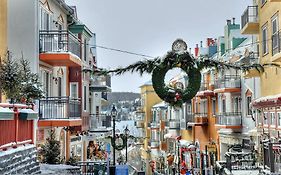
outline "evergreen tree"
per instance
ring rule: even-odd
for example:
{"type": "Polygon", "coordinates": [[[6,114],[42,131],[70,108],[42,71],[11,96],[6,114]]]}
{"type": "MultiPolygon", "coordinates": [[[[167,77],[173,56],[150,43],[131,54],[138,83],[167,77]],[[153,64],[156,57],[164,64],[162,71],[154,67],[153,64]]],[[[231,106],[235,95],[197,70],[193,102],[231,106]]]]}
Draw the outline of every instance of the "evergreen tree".
{"type": "Polygon", "coordinates": [[[9,52],[7,52],[6,57],[5,59],[1,59],[0,70],[0,79],[1,87],[0,85],[1,90],[6,96],[6,97],[11,99],[11,100],[13,103],[15,99],[19,97],[20,91],[21,80],[18,67],[18,64],[13,60],[12,59],[9,52]]]}
{"type": "Polygon", "coordinates": [[[49,132],[49,136],[46,140],[45,144],[42,147],[41,153],[43,157],[43,163],[52,164],[59,164],[60,162],[60,147],[59,140],[58,142],[55,138],[55,130],[51,129],[49,132]]]}
{"type": "Polygon", "coordinates": [[[26,59],[21,58],[20,63],[20,76],[22,83],[21,82],[20,97],[21,99],[18,100],[25,99],[26,99],[26,102],[32,102],[34,98],[35,99],[39,99],[43,97],[43,92],[41,88],[41,83],[40,83],[38,74],[32,73],[30,68],[29,65],[29,61],[25,60],[26,59]]]}
{"type": "Polygon", "coordinates": [[[0,89],[4,94],[7,98],[11,99],[11,103],[18,102],[23,102],[23,98],[25,102],[32,102],[34,98],[35,99],[39,99],[43,97],[43,92],[41,89],[41,84],[39,80],[38,74],[34,73],[32,73],[30,68],[29,66],[29,62],[22,57],[19,61],[19,63],[14,60],[19,60],[17,59],[13,60],[9,51],[8,51],[6,55],[6,58],[2,59],[1,58],[0,71],[0,89]]]}

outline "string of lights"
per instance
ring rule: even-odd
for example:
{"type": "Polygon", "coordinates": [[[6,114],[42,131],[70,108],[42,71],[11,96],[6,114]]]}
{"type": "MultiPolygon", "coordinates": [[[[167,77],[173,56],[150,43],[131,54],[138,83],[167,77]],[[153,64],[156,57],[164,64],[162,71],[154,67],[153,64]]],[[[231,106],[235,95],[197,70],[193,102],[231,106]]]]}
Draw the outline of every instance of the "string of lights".
{"type": "MultiPolygon", "coordinates": [[[[156,57],[145,54],[141,53],[138,53],[130,51],[114,48],[109,47],[105,46],[90,44],[87,43],[87,45],[93,48],[100,48],[102,49],[114,51],[128,54],[139,56],[149,58],[158,58],[156,57]]],[[[256,41],[254,42],[242,45],[237,46],[236,48],[240,48],[244,47],[251,46],[259,44],[259,41],[256,41]]],[[[225,53],[230,51],[234,49],[227,49],[223,52],[225,53]]],[[[273,39],[270,38],[266,40],[263,41],[269,41],[273,39]]],[[[221,53],[224,51],[219,51],[216,53],[221,53]]],[[[80,43],[83,44],[85,43],[80,43]]]]}

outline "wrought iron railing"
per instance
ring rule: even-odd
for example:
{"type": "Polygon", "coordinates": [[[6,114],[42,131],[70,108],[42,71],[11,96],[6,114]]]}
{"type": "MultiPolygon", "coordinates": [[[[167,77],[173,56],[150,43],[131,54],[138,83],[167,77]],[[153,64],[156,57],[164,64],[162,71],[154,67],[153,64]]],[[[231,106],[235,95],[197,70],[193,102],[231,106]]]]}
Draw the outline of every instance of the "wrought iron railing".
{"type": "Polygon", "coordinates": [[[81,173],[80,174],[82,173],[82,175],[91,175],[106,174],[107,169],[107,165],[106,161],[85,161],[83,162],[78,162],[77,164],[80,168],[81,173]]]}
{"type": "Polygon", "coordinates": [[[208,113],[203,113],[205,112],[201,113],[194,113],[194,116],[197,117],[208,117],[208,113]]]}
{"type": "Polygon", "coordinates": [[[222,113],[215,116],[217,117],[216,124],[220,125],[233,126],[240,126],[242,123],[242,116],[241,112],[224,112],[226,113],[222,113]]]}
{"type": "Polygon", "coordinates": [[[218,78],[215,82],[215,87],[216,89],[225,88],[240,88],[241,86],[241,77],[237,75],[225,75],[222,77],[218,78]]]}
{"type": "Polygon", "coordinates": [[[242,30],[246,25],[248,23],[254,23],[258,22],[258,6],[248,6],[247,9],[246,9],[241,17],[241,24],[242,30]]]}
{"type": "Polygon", "coordinates": [[[73,98],[67,97],[47,97],[43,99],[40,99],[39,102],[39,118],[42,119],[66,119],[77,118],[81,118],[81,101],[82,100],[73,98]]]}
{"type": "Polygon", "coordinates": [[[48,52],[70,52],[74,54],[79,57],[81,56],[81,43],[79,39],[73,34],[69,31],[65,30],[41,30],[39,39],[41,40],[39,41],[40,47],[40,51],[41,53],[48,52]]]}
{"type": "Polygon", "coordinates": [[[107,127],[111,127],[111,116],[103,114],[90,114],[91,118],[91,128],[107,127]]]}

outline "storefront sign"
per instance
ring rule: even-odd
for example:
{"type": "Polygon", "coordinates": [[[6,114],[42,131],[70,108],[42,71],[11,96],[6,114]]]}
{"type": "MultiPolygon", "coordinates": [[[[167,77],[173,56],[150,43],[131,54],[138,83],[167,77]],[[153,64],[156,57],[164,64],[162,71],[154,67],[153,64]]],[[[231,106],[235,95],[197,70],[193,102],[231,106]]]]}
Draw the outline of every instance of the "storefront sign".
{"type": "Polygon", "coordinates": [[[207,146],[208,152],[216,152],[216,145],[214,144],[210,144],[207,146]]]}

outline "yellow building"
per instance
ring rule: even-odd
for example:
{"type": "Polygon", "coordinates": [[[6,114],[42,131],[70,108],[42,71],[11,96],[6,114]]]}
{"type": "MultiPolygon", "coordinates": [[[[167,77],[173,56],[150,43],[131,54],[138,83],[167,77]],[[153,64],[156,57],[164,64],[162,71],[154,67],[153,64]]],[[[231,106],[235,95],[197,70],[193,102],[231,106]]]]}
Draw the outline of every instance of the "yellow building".
{"type": "MultiPolygon", "coordinates": [[[[259,159],[264,166],[272,172],[281,172],[280,165],[281,161],[281,157],[277,154],[281,149],[270,149],[275,143],[280,141],[281,137],[281,110],[280,112],[281,104],[281,78],[280,80],[281,70],[279,66],[269,65],[264,67],[264,71],[258,74],[254,71],[248,73],[247,76],[259,76],[261,81],[260,89],[261,91],[261,98],[255,99],[252,103],[253,108],[255,109],[256,117],[257,134],[258,142],[256,142],[256,147],[261,148],[259,151],[261,156],[259,159]]],[[[248,6],[242,16],[242,28],[241,32],[244,34],[253,34],[258,36],[259,52],[259,60],[261,64],[269,64],[274,63],[280,65],[281,61],[280,32],[279,34],[281,4],[281,0],[261,0],[257,2],[254,2],[253,6],[248,6]]]]}
{"type": "Polygon", "coordinates": [[[142,153],[142,158],[144,162],[146,168],[146,174],[151,174],[151,169],[149,165],[150,155],[149,143],[150,139],[151,132],[150,127],[147,126],[150,124],[152,117],[152,110],[151,110],[154,105],[162,101],[155,92],[153,88],[152,83],[150,80],[149,82],[147,82],[140,87],[141,89],[141,110],[144,114],[144,126],[145,134],[144,145],[142,153]]]}

